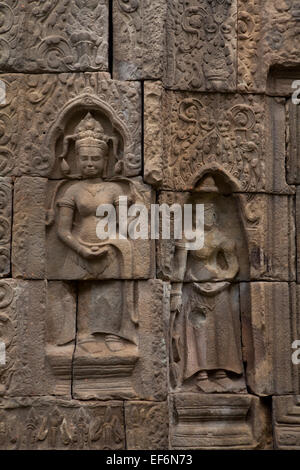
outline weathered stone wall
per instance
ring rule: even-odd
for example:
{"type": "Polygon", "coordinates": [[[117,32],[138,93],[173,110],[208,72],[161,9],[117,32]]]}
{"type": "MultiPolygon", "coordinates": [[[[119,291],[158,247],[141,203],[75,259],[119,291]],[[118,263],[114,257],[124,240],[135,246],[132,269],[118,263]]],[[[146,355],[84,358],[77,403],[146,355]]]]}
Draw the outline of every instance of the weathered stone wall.
{"type": "Polygon", "coordinates": [[[291,98],[300,77],[300,1],[294,0],[109,0],[3,0],[0,7],[0,449],[300,449],[300,366],[292,363],[292,343],[300,338],[299,265],[299,187],[300,181],[299,108],[291,98]],[[96,209],[101,204],[112,204],[120,211],[119,196],[127,197],[128,204],[205,204],[205,247],[190,252],[184,243],[174,239],[100,240],[96,236],[96,209]]]}

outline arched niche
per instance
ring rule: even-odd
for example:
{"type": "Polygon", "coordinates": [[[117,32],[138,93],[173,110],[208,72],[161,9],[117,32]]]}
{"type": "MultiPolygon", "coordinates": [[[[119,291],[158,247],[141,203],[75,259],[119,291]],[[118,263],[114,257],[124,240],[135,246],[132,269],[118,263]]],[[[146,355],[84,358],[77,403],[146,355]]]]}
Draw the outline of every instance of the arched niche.
{"type": "Polygon", "coordinates": [[[204,177],[209,175],[213,177],[219,190],[221,194],[229,194],[241,191],[240,190],[240,182],[231,174],[217,164],[209,164],[211,165],[206,165],[202,167],[200,171],[196,173],[191,181],[191,190],[193,190],[197,185],[204,177]]]}
{"type": "MultiPolygon", "coordinates": [[[[130,134],[126,126],[120,119],[115,111],[109,105],[98,98],[89,94],[83,94],[69,102],[61,111],[56,121],[50,128],[46,140],[46,147],[49,153],[50,169],[48,176],[51,178],[56,179],[65,177],[60,168],[60,156],[63,151],[65,138],[72,135],[76,127],[83,118],[89,113],[100,123],[108,140],[109,148],[105,177],[109,178],[117,175],[130,176],[133,169],[131,154],[130,134]]],[[[76,166],[74,142],[71,141],[65,158],[70,166],[70,175],[76,175],[76,166]]]]}
{"type": "MultiPolygon", "coordinates": [[[[218,167],[211,166],[201,170],[201,172],[195,175],[192,188],[190,192],[187,202],[192,204],[203,203],[204,206],[213,204],[215,206],[216,218],[216,230],[221,238],[228,241],[228,246],[232,245],[234,252],[236,256],[239,269],[236,275],[230,280],[242,280],[249,279],[249,253],[246,226],[245,209],[243,201],[238,192],[239,188],[239,183],[233,176],[218,167]],[[206,180],[212,180],[214,188],[210,189],[209,185],[205,187],[201,186],[206,180]]],[[[197,273],[193,272],[193,264],[197,264],[197,253],[190,252],[188,259],[187,266],[186,280],[208,281],[209,279],[197,273]]],[[[226,263],[221,255],[218,259],[220,263],[220,273],[224,272],[224,267],[226,267],[226,263]]],[[[219,280],[223,280],[221,274],[219,280]]]]}

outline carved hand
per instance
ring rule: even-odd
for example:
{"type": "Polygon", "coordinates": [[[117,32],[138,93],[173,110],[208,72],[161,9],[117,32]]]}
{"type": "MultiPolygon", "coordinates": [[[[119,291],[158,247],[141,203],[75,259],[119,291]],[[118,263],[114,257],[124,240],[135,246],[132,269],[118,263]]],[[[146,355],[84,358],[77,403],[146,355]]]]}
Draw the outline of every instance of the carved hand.
{"type": "Polygon", "coordinates": [[[93,259],[101,257],[107,254],[108,252],[108,248],[106,247],[94,247],[90,248],[86,247],[80,247],[79,254],[83,257],[87,259],[93,259]]]}

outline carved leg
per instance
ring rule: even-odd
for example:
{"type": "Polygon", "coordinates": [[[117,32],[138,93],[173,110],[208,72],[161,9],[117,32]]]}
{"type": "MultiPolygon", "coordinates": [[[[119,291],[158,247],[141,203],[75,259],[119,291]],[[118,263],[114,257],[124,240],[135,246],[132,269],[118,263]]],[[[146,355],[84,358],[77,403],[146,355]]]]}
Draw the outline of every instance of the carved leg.
{"type": "Polygon", "coordinates": [[[244,392],[245,390],[245,386],[243,378],[243,377],[244,376],[235,374],[236,380],[235,378],[233,379],[229,377],[227,372],[224,370],[219,370],[215,371],[213,379],[218,385],[223,392],[226,391],[237,391],[244,392]]]}
{"type": "Polygon", "coordinates": [[[220,387],[214,382],[209,379],[207,371],[200,371],[197,375],[197,386],[200,391],[207,393],[212,393],[219,392],[221,391],[221,387],[220,387]]]}

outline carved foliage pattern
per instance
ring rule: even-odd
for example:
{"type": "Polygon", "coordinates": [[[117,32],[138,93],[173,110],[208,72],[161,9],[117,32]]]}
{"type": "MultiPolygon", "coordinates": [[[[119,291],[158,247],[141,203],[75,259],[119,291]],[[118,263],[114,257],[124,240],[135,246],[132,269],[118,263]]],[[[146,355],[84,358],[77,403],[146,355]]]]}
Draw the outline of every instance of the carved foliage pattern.
{"type": "Polygon", "coordinates": [[[10,387],[11,380],[14,374],[14,369],[16,358],[16,343],[17,319],[15,309],[11,307],[13,301],[14,295],[13,285],[2,280],[0,283],[0,340],[5,346],[5,364],[0,365],[0,396],[4,395],[10,387]]]}
{"type": "Polygon", "coordinates": [[[238,82],[240,90],[248,90],[255,83],[258,87],[257,78],[257,72],[262,63],[259,60],[259,46],[258,42],[261,25],[261,9],[260,0],[239,0],[238,7],[238,82]]]}
{"type": "Polygon", "coordinates": [[[10,75],[12,76],[1,76],[0,87],[1,85],[0,121],[0,175],[5,176],[14,173],[17,160],[16,156],[20,144],[19,135],[20,130],[19,128],[20,120],[18,119],[19,115],[20,91],[20,84],[17,76],[10,75]]]}
{"type": "Polygon", "coordinates": [[[134,450],[142,450],[149,449],[153,450],[158,449],[167,448],[168,444],[168,409],[165,403],[150,404],[146,402],[141,404],[141,402],[136,404],[131,403],[127,404],[125,409],[126,417],[126,425],[128,448],[134,450]]]}
{"type": "Polygon", "coordinates": [[[49,131],[56,121],[60,111],[72,101],[77,100],[82,96],[82,106],[88,108],[93,106],[93,100],[97,99],[108,104],[122,122],[127,126],[128,134],[126,153],[128,165],[134,174],[138,174],[140,170],[140,117],[139,113],[140,101],[137,84],[133,84],[109,81],[107,74],[90,74],[29,75],[5,77],[1,80],[7,84],[7,104],[2,107],[3,111],[0,115],[0,158],[0,175],[15,175],[26,174],[48,176],[51,171],[54,161],[54,151],[49,149],[49,131]]]}
{"type": "Polygon", "coordinates": [[[300,29],[300,10],[297,1],[289,0],[269,0],[265,1],[259,0],[239,0],[238,7],[238,86],[240,90],[249,91],[255,89],[264,91],[269,67],[276,64],[281,65],[287,64],[296,65],[299,61],[299,50],[298,46],[300,29]]]}
{"type": "Polygon", "coordinates": [[[12,187],[11,182],[9,178],[0,178],[0,278],[8,275],[10,271],[10,251],[11,229],[12,191],[12,187]]]}
{"type": "Polygon", "coordinates": [[[17,59],[21,52],[20,41],[19,42],[21,31],[22,21],[24,14],[24,6],[20,6],[20,2],[16,0],[6,0],[5,2],[1,2],[0,9],[0,32],[1,36],[0,43],[0,68],[3,70],[20,66],[20,61],[17,59]]]}
{"type": "Polygon", "coordinates": [[[108,70],[108,0],[90,0],[86,1],[78,0],[73,1],[67,0],[30,0],[24,4],[15,0],[7,0],[0,7],[1,22],[0,31],[3,35],[0,42],[1,57],[0,66],[2,70],[25,71],[29,72],[46,70],[52,71],[108,70]]]}
{"type": "Polygon", "coordinates": [[[163,70],[164,36],[166,4],[160,0],[118,0],[114,5],[114,68],[118,77],[122,79],[161,78],[163,70]]]}
{"type": "Polygon", "coordinates": [[[17,408],[4,402],[0,406],[0,448],[7,449],[59,449],[63,450],[80,449],[100,449],[107,450],[124,448],[124,436],[123,421],[120,406],[86,406],[82,407],[65,403],[51,403],[40,406],[38,402],[34,405],[29,401],[24,400],[21,407],[17,408]]]}
{"type": "Polygon", "coordinates": [[[194,178],[205,167],[218,168],[231,175],[238,183],[240,190],[245,191],[259,191],[264,189],[265,181],[264,162],[262,158],[264,154],[263,115],[264,110],[260,97],[249,96],[241,98],[239,95],[229,96],[220,95],[192,97],[182,94],[175,94],[170,99],[171,131],[166,145],[169,149],[168,166],[165,170],[168,175],[166,184],[174,189],[193,188],[194,178]]]}
{"type": "Polygon", "coordinates": [[[172,0],[168,1],[169,8],[167,24],[168,35],[168,85],[186,89],[230,89],[235,88],[236,52],[236,23],[237,5],[235,0],[203,0],[199,1],[172,0]]]}

